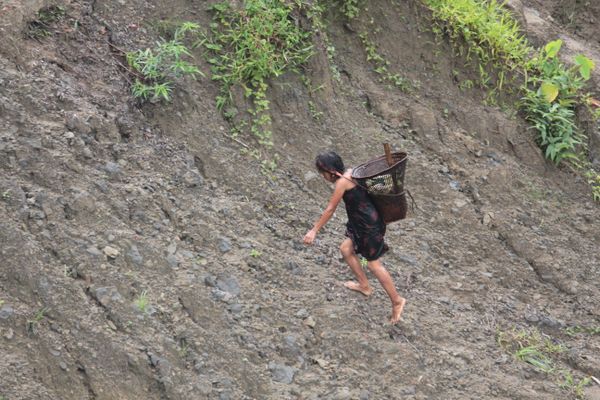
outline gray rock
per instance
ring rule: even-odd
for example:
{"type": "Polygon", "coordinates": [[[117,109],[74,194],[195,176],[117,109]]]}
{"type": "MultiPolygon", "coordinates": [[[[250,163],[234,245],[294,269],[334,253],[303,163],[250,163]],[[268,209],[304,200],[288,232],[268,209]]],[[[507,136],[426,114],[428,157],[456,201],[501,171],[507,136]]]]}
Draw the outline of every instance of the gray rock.
{"type": "Polygon", "coordinates": [[[136,245],[132,245],[126,254],[126,260],[127,260],[134,264],[139,266],[143,264],[143,258],[140,253],[136,245]]]}
{"type": "Polygon", "coordinates": [[[407,396],[416,394],[416,390],[415,386],[408,386],[400,389],[400,394],[407,396]]]}
{"type": "Polygon", "coordinates": [[[14,311],[12,307],[8,305],[3,305],[1,309],[0,310],[0,319],[4,319],[5,320],[11,317],[14,313],[14,311]]]}
{"type": "Polygon", "coordinates": [[[416,266],[418,262],[417,261],[413,256],[405,255],[400,255],[399,258],[401,261],[412,266],[416,266]]]}
{"type": "Polygon", "coordinates": [[[216,284],[217,280],[215,276],[211,275],[207,275],[206,277],[205,275],[204,281],[205,285],[211,287],[216,287],[216,284]]]}
{"type": "Polygon", "coordinates": [[[277,382],[288,384],[292,383],[297,369],[286,365],[280,364],[273,362],[269,362],[269,371],[270,369],[272,379],[277,382]]]}
{"type": "Polygon", "coordinates": [[[291,260],[287,260],[284,265],[286,269],[295,275],[300,275],[302,274],[302,270],[298,264],[298,263],[295,262],[291,260]]]}
{"type": "Polygon", "coordinates": [[[229,311],[234,314],[240,314],[242,311],[242,305],[238,303],[234,303],[229,307],[229,311]]]}
{"type": "Polygon", "coordinates": [[[238,280],[232,276],[220,275],[216,281],[216,287],[225,292],[227,292],[234,296],[238,296],[241,291],[238,280]]]}
{"type": "Polygon", "coordinates": [[[172,254],[168,254],[166,258],[166,260],[168,264],[171,268],[175,268],[179,266],[179,261],[176,255],[172,254]]]}
{"type": "Polygon", "coordinates": [[[234,298],[234,296],[230,293],[216,288],[212,290],[212,294],[214,298],[221,301],[225,303],[232,303],[234,298]]]}
{"type": "Polygon", "coordinates": [[[231,248],[231,243],[229,239],[225,238],[219,238],[218,241],[218,245],[217,243],[218,248],[221,253],[225,253],[230,251],[232,247],[231,248]]]}
{"type": "Polygon", "coordinates": [[[360,392],[359,399],[362,400],[369,400],[370,398],[370,393],[369,391],[365,389],[360,392]]]}
{"type": "Polygon", "coordinates": [[[182,180],[183,182],[188,188],[199,187],[204,185],[204,179],[198,172],[194,171],[188,171],[183,175],[182,180]]]}
{"type": "Polygon", "coordinates": [[[121,302],[122,298],[116,287],[100,287],[95,289],[93,293],[96,299],[102,306],[106,307],[110,306],[114,302],[121,302]]]}
{"type": "Polygon", "coordinates": [[[93,246],[91,246],[87,248],[86,251],[89,255],[98,260],[104,260],[104,256],[102,252],[97,248],[93,246]]]}
{"type": "Polygon", "coordinates": [[[102,168],[108,175],[112,177],[116,177],[120,175],[121,173],[121,168],[119,164],[112,162],[107,162],[102,168]]]}

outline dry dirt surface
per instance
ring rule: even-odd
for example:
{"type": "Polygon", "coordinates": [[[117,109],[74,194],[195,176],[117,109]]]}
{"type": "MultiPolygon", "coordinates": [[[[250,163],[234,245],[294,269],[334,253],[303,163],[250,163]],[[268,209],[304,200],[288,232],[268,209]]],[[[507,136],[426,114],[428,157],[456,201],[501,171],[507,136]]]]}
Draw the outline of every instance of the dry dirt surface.
{"type": "MultiPolygon", "coordinates": [[[[228,123],[213,106],[219,88],[208,77],[179,83],[173,103],[136,105],[131,96],[122,52],[150,46],[157,38],[157,20],[193,20],[206,28],[210,22],[209,1],[86,0],[5,0],[0,5],[0,398],[4,400],[224,399],[571,399],[577,396],[574,386],[588,376],[600,377],[600,215],[585,183],[570,172],[544,161],[525,122],[500,108],[483,106],[481,92],[460,90],[453,71],[466,75],[475,73],[431,35],[428,11],[417,1],[369,1],[368,11],[349,24],[335,9],[328,14],[327,30],[340,80],[331,73],[324,42],[315,38],[315,55],[303,73],[322,91],[309,91],[298,74],[290,73],[269,82],[275,148],[281,159],[274,173],[262,174],[261,163],[243,152],[249,135],[230,140],[228,123]],[[382,259],[407,303],[402,321],[394,328],[387,323],[390,307],[386,295],[369,272],[375,291],[368,299],[341,286],[351,276],[337,249],[344,236],[345,212],[340,209],[319,235],[317,245],[305,247],[301,239],[325,207],[332,189],[315,173],[312,160],[321,149],[336,149],[352,167],[381,154],[384,141],[409,153],[406,183],[417,205],[406,220],[389,225],[386,239],[392,250],[382,259]],[[358,35],[367,28],[393,71],[420,85],[408,94],[379,82],[358,35]],[[548,373],[515,356],[519,339],[525,346],[534,335],[561,350],[551,354],[548,373]],[[67,14],[50,26],[48,37],[31,38],[37,11],[50,4],[63,6],[67,14]]],[[[600,7],[596,1],[509,1],[533,43],[563,38],[566,58],[582,49],[600,65],[600,7]]],[[[598,400],[600,386],[591,380],[578,395],[598,400]]],[[[210,71],[199,51],[195,56],[204,73],[210,71]]],[[[593,140],[599,129],[591,124],[588,131],[593,140]]],[[[590,88],[597,91],[597,71],[590,88]]]]}

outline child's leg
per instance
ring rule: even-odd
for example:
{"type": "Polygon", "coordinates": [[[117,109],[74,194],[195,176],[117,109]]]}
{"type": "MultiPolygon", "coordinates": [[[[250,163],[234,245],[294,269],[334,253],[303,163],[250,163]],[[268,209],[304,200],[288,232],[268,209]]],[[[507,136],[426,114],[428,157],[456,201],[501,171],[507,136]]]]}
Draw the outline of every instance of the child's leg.
{"type": "Polygon", "coordinates": [[[392,313],[390,321],[393,324],[397,323],[400,319],[406,300],[399,295],[389,273],[382,264],[378,258],[377,260],[369,261],[368,266],[369,270],[375,275],[388,295],[392,303],[392,313]]]}
{"type": "Polygon", "coordinates": [[[367,296],[372,295],[372,289],[369,284],[366,275],[361,266],[358,257],[354,251],[354,247],[351,239],[346,238],[340,246],[341,254],[356,278],[358,282],[349,281],[345,282],[344,286],[352,290],[358,291],[367,296]]]}

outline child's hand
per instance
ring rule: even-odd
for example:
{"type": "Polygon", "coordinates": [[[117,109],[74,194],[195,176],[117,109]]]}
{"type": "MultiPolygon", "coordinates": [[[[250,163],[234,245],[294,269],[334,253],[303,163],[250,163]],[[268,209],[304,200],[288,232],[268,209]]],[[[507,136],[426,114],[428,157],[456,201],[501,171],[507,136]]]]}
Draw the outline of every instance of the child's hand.
{"type": "Polygon", "coordinates": [[[317,232],[313,229],[312,229],[306,233],[303,240],[305,244],[311,244],[314,242],[317,232]]]}

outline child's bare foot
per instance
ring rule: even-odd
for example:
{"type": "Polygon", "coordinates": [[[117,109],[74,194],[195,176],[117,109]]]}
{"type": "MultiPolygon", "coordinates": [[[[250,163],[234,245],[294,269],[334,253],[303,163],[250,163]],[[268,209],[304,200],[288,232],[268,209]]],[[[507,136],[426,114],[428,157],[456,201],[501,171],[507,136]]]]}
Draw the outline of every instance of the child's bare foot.
{"type": "Polygon", "coordinates": [[[393,303],[392,310],[392,314],[390,320],[390,322],[392,325],[397,323],[400,320],[406,301],[404,298],[400,297],[400,299],[397,303],[393,303]]]}
{"type": "Polygon", "coordinates": [[[357,291],[361,293],[366,296],[370,296],[372,294],[373,290],[370,286],[367,285],[366,287],[361,286],[359,283],[352,281],[348,281],[344,283],[345,287],[351,290],[357,291]]]}

